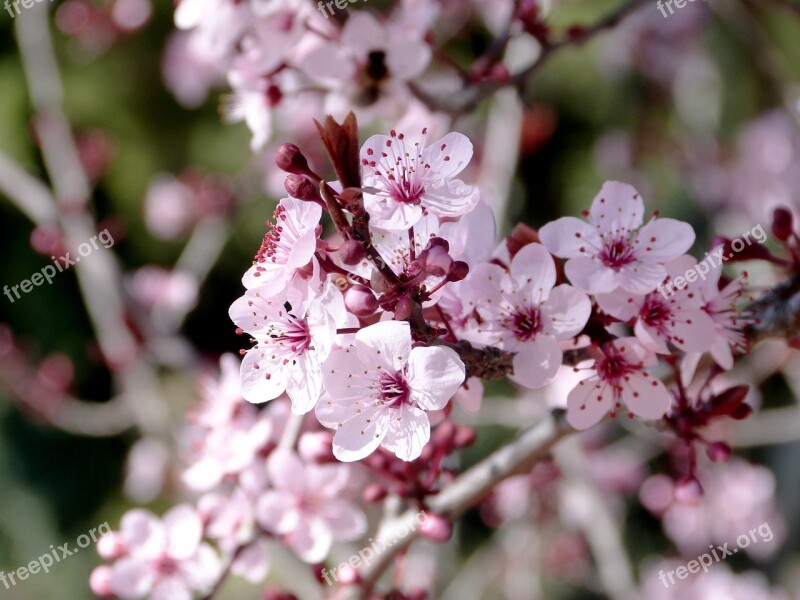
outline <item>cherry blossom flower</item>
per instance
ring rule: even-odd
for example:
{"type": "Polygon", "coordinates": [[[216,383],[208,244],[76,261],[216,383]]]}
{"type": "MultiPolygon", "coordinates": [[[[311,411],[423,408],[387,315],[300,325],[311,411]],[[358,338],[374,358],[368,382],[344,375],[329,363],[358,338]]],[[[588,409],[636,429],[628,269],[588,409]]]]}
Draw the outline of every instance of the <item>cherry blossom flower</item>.
{"type": "MultiPolygon", "coordinates": [[[[230,316],[236,325],[254,338],[256,345],[247,352],[241,366],[241,384],[243,397],[250,402],[259,403],[275,399],[285,392],[292,401],[292,411],[296,414],[305,414],[315,406],[322,390],[321,364],[329,356],[336,333],[336,322],[321,298],[311,294],[304,295],[294,287],[277,296],[264,296],[257,290],[250,290],[230,307],[230,316]]],[[[339,292],[339,303],[344,303],[339,292]]]]}
{"type": "Polygon", "coordinates": [[[259,498],[256,510],[256,518],[262,527],[284,537],[290,548],[303,560],[311,564],[322,562],[328,554],[334,539],[351,540],[358,538],[366,531],[366,519],[362,511],[350,500],[343,495],[351,476],[351,469],[348,465],[332,464],[305,464],[294,451],[279,448],[272,453],[267,461],[267,473],[272,487],[259,498]]]}
{"type": "Polygon", "coordinates": [[[221,570],[219,558],[210,546],[202,542],[203,524],[195,510],[190,505],[180,505],[167,512],[161,520],[148,511],[140,509],[131,510],[122,518],[120,532],[108,534],[115,542],[105,546],[113,546],[118,560],[113,564],[109,583],[112,593],[124,600],[132,600],[147,597],[157,600],[190,600],[194,592],[206,592],[212,586],[221,570]]]}
{"type": "Polygon", "coordinates": [[[335,351],[324,365],[323,378],[328,397],[317,405],[317,417],[323,425],[335,429],[333,450],[335,457],[344,462],[355,461],[368,456],[380,445],[403,460],[410,461],[418,457],[430,438],[430,423],[425,411],[441,410],[465,381],[465,367],[456,353],[447,347],[413,347],[408,322],[388,321],[368,326],[355,334],[355,345],[335,351]]]}
{"type": "Polygon", "coordinates": [[[591,311],[591,303],[586,294],[569,285],[555,286],[556,274],[554,261],[543,245],[534,243],[524,246],[514,257],[507,271],[494,263],[484,263],[474,268],[465,282],[465,294],[468,305],[480,315],[480,323],[474,330],[480,341],[516,353],[513,360],[514,374],[509,378],[525,387],[539,388],[553,381],[561,365],[563,355],[557,341],[576,337],[588,321],[591,311]]]}
{"type": "Polygon", "coordinates": [[[190,413],[190,423],[185,432],[188,463],[182,477],[185,484],[193,490],[209,490],[220,484],[224,479],[237,477],[255,461],[259,453],[270,441],[276,428],[272,422],[272,412],[258,411],[243,399],[240,390],[240,364],[234,355],[223,355],[220,361],[221,371],[219,378],[207,376],[201,380],[201,394],[204,401],[190,413]]]}
{"type": "Polygon", "coordinates": [[[223,552],[230,556],[236,555],[231,565],[231,572],[241,576],[253,583],[258,583],[264,580],[269,571],[270,564],[267,545],[264,540],[252,541],[256,538],[257,528],[255,517],[255,499],[243,489],[238,487],[228,496],[214,493],[203,496],[198,503],[198,511],[206,524],[206,534],[208,538],[216,540],[223,552]]]}
{"type": "Polygon", "coordinates": [[[656,363],[655,355],[641,344],[636,338],[621,338],[605,344],[599,348],[601,355],[595,362],[593,368],[595,374],[579,383],[570,393],[567,399],[567,421],[577,429],[586,429],[597,423],[610,411],[615,415],[623,401],[631,415],[646,419],[659,419],[664,416],[671,404],[671,397],[667,389],[661,381],[649,375],[644,369],[645,365],[650,366],[656,363]]]}
{"type": "Polygon", "coordinates": [[[565,272],[572,284],[590,294],[609,293],[620,287],[631,293],[646,294],[655,289],[667,274],[663,263],[684,254],[694,242],[696,236],[690,225],[673,219],[653,219],[643,226],[644,203],[638,192],[629,185],[617,182],[607,182],[595,198],[588,215],[589,223],[573,217],[565,217],[545,225],[539,232],[540,239],[550,252],[560,257],[569,259],[565,266],[565,272]]]}
{"type": "Polygon", "coordinates": [[[318,228],[322,212],[321,207],[314,203],[306,202],[291,198],[283,198],[273,214],[273,223],[268,223],[269,229],[265,235],[252,267],[245,274],[242,281],[247,290],[257,288],[265,295],[273,294],[286,288],[297,271],[306,266],[313,258],[319,234],[318,228]]]}
{"type": "MultiPolygon", "coordinates": [[[[612,316],[625,322],[635,320],[634,331],[638,339],[646,346],[658,353],[669,354],[667,343],[671,343],[685,352],[704,352],[709,350],[716,336],[716,324],[704,309],[700,287],[701,281],[696,281],[681,289],[675,288],[670,295],[666,296],[659,291],[654,291],[644,295],[630,293],[621,288],[609,294],[597,294],[596,299],[601,309],[612,316]]],[[[696,265],[696,260],[689,256],[683,256],[666,263],[668,279],[672,280],[685,274],[696,265]]]]}
{"type": "Polygon", "coordinates": [[[411,97],[406,82],[422,73],[430,62],[431,49],[423,39],[413,44],[406,33],[381,23],[372,15],[364,11],[357,11],[346,21],[338,41],[323,41],[300,60],[300,68],[312,78],[329,90],[325,111],[340,117],[355,107],[368,107],[367,115],[379,115],[385,118],[398,118],[404,113],[411,97]]]}
{"type": "Polygon", "coordinates": [[[719,290],[719,281],[722,274],[722,269],[713,269],[706,280],[699,283],[699,293],[704,311],[710,316],[716,326],[710,344],[710,353],[719,366],[725,369],[733,368],[733,357],[732,350],[745,351],[747,347],[747,339],[743,330],[748,321],[752,320],[751,316],[737,309],[737,305],[744,295],[746,290],[748,277],[746,273],[726,284],[723,288],[719,290]]]}
{"type": "Polygon", "coordinates": [[[480,198],[478,189],[455,178],[467,165],[472,157],[473,147],[468,138],[462,134],[453,132],[428,145],[426,129],[419,139],[412,140],[393,130],[389,136],[375,135],[369,138],[362,147],[361,154],[364,187],[373,192],[365,194],[365,205],[375,227],[386,229],[407,229],[419,221],[426,212],[442,217],[457,217],[469,213],[477,204],[480,198]]]}

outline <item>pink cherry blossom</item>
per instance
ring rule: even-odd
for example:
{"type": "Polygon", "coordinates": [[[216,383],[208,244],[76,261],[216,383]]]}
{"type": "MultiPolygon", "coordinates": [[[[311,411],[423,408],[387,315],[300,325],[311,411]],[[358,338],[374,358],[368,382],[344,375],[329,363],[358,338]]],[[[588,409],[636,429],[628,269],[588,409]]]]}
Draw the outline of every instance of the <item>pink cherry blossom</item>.
{"type": "Polygon", "coordinates": [[[715,327],[710,344],[710,353],[719,366],[725,369],[733,368],[733,358],[732,349],[742,352],[747,349],[747,339],[743,331],[744,326],[753,318],[736,307],[743,298],[746,290],[748,277],[746,273],[730,282],[720,289],[719,282],[723,269],[713,269],[705,281],[698,282],[699,286],[699,294],[704,311],[710,316],[714,323],[715,327]]]}
{"type": "Polygon", "coordinates": [[[183,474],[183,482],[192,490],[209,490],[219,485],[223,480],[236,478],[256,460],[259,452],[269,443],[276,429],[271,411],[258,411],[243,399],[240,390],[240,363],[234,355],[223,355],[220,361],[221,371],[219,378],[205,376],[201,381],[201,393],[203,400],[190,414],[189,425],[184,431],[188,465],[183,474]]]}
{"type": "Polygon", "coordinates": [[[322,390],[321,364],[329,356],[336,333],[336,323],[322,299],[313,295],[304,296],[292,287],[288,292],[275,296],[263,296],[258,290],[250,290],[230,307],[230,316],[234,323],[255,340],[255,345],[246,354],[241,367],[242,396],[250,402],[259,403],[275,399],[285,392],[292,401],[292,411],[296,414],[305,414],[314,408],[322,390]]]}
{"type": "MultiPolygon", "coordinates": [[[[708,352],[715,337],[716,324],[704,309],[700,287],[701,281],[690,283],[682,289],[671,289],[672,293],[665,296],[660,290],[643,295],[630,293],[621,288],[607,294],[597,294],[596,299],[601,309],[612,316],[625,322],[635,321],[634,330],[637,338],[646,346],[659,353],[669,354],[668,342],[686,352],[708,352]]],[[[669,281],[682,276],[695,267],[697,261],[691,256],[683,256],[666,263],[669,281]]]]}
{"type": "Polygon", "coordinates": [[[455,177],[468,165],[473,153],[472,143],[463,134],[452,132],[428,145],[426,130],[418,139],[407,139],[405,135],[393,130],[390,136],[376,135],[367,140],[361,150],[362,169],[364,186],[373,193],[365,194],[365,205],[375,227],[387,229],[407,229],[419,221],[426,212],[442,217],[455,217],[467,214],[477,205],[480,195],[476,187],[464,183],[455,177]]]}
{"type": "Polygon", "coordinates": [[[515,354],[513,361],[514,373],[510,378],[521,385],[532,388],[542,387],[553,381],[562,363],[562,352],[557,341],[571,339],[578,335],[588,321],[591,311],[591,303],[586,294],[569,285],[555,286],[556,274],[554,261],[543,245],[534,243],[524,247],[515,255],[507,271],[494,263],[484,263],[474,268],[465,282],[467,304],[480,315],[480,320],[474,331],[480,341],[490,345],[496,345],[515,354]]]}
{"type": "Polygon", "coordinates": [[[422,73],[430,62],[431,50],[427,43],[420,38],[416,43],[408,39],[408,34],[381,22],[367,11],[354,11],[341,30],[340,40],[322,41],[300,60],[300,68],[313,79],[329,91],[325,111],[340,117],[350,110],[361,107],[361,117],[399,118],[405,111],[411,98],[406,82],[422,73]]]}
{"type": "Polygon", "coordinates": [[[283,198],[273,214],[273,223],[268,225],[269,229],[255,258],[254,265],[244,274],[243,283],[247,289],[259,288],[264,294],[272,294],[286,288],[296,271],[306,266],[312,259],[317,246],[318,231],[322,210],[319,205],[290,198],[283,198]]]}
{"type": "Polygon", "coordinates": [[[128,512],[121,520],[121,531],[117,534],[108,534],[116,537],[119,559],[113,564],[109,585],[115,595],[124,600],[133,600],[146,597],[156,600],[190,600],[195,592],[206,592],[213,585],[221,570],[219,558],[210,546],[202,542],[203,529],[202,520],[190,505],[180,505],[167,512],[162,521],[147,510],[136,509],[128,512]]]}
{"type": "Polygon", "coordinates": [[[255,508],[256,500],[242,488],[237,488],[228,496],[216,493],[203,496],[198,503],[198,511],[206,524],[206,534],[208,538],[216,540],[223,552],[229,556],[237,555],[231,566],[231,572],[241,576],[253,583],[259,583],[267,576],[270,566],[267,544],[264,540],[257,540],[258,529],[255,518],[255,508]]]}
{"type": "Polygon", "coordinates": [[[309,563],[321,563],[328,554],[334,540],[354,540],[366,532],[366,519],[363,513],[344,493],[351,477],[351,466],[336,464],[305,464],[294,451],[280,448],[271,454],[267,462],[267,472],[272,488],[263,493],[257,502],[256,519],[265,529],[282,536],[292,550],[303,560],[309,563]]]}
{"type": "Polygon", "coordinates": [[[611,410],[613,416],[624,402],[630,415],[646,419],[659,419],[664,416],[671,404],[671,397],[667,389],[661,381],[649,375],[644,369],[645,365],[651,366],[656,363],[654,354],[646,348],[635,338],[621,338],[605,344],[599,348],[601,354],[592,368],[596,374],[581,381],[570,393],[567,399],[567,421],[577,429],[586,429],[597,423],[611,410]]]}
{"type": "Polygon", "coordinates": [[[416,459],[430,438],[430,423],[425,411],[441,410],[465,381],[465,367],[456,353],[447,347],[413,347],[408,322],[386,321],[361,329],[355,336],[355,345],[335,351],[323,366],[323,380],[329,397],[318,404],[316,414],[322,424],[336,430],[333,443],[334,454],[340,461],[348,462],[362,459],[381,446],[407,461],[416,459]]]}
{"type": "Polygon", "coordinates": [[[696,236],[690,225],[673,219],[653,219],[643,226],[644,203],[638,192],[629,185],[617,182],[607,182],[593,201],[589,215],[589,223],[573,217],[565,217],[545,225],[539,232],[540,239],[550,252],[560,257],[569,259],[565,266],[565,272],[572,284],[591,294],[612,292],[620,287],[631,293],[646,294],[655,289],[667,274],[663,263],[684,254],[694,242],[696,236]]]}

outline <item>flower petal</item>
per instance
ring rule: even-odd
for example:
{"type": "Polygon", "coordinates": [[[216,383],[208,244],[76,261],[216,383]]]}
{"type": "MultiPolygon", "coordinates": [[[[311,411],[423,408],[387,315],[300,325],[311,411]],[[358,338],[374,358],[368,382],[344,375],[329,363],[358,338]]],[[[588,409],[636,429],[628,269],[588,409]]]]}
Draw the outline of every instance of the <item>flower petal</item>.
{"type": "Polygon", "coordinates": [[[392,452],[400,459],[406,461],[412,461],[419,457],[424,447],[430,439],[430,423],[427,415],[424,411],[404,403],[400,409],[390,409],[389,430],[383,442],[383,447],[392,452]]]}
{"type": "Polygon", "coordinates": [[[545,304],[541,307],[545,333],[553,335],[558,340],[565,340],[576,336],[581,332],[588,321],[591,313],[591,302],[586,294],[573,286],[562,284],[552,289],[545,304]]]}
{"type": "Polygon", "coordinates": [[[456,352],[450,348],[442,347],[418,347],[411,350],[408,361],[407,376],[407,381],[411,390],[411,398],[422,408],[426,410],[439,410],[444,408],[465,380],[465,366],[456,352]]]}
{"type": "Polygon", "coordinates": [[[603,244],[601,239],[596,230],[592,225],[580,219],[573,217],[564,217],[546,224],[538,232],[541,243],[553,254],[562,258],[576,258],[596,255],[603,244]]]}
{"type": "Polygon", "coordinates": [[[513,358],[514,373],[508,377],[520,385],[529,388],[540,388],[552,382],[555,378],[562,363],[563,354],[556,341],[548,335],[538,335],[536,340],[522,345],[513,358]]]}
{"type": "Polygon", "coordinates": [[[619,286],[616,275],[613,270],[604,266],[600,261],[592,258],[582,257],[569,259],[565,265],[565,274],[574,286],[590,294],[605,293],[611,292],[619,286]]]}
{"type": "Polygon", "coordinates": [[[567,398],[567,421],[573,427],[580,430],[588,429],[602,420],[602,419],[614,405],[613,391],[611,387],[602,383],[598,377],[593,377],[581,381],[569,394],[567,398]]]}
{"type": "Polygon", "coordinates": [[[605,183],[593,201],[590,211],[590,220],[601,232],[618,234],[622,231],[633,231],[642,225],[644,212],[644,204],[642,198],[634,188],[628,184],[614,181],[610,181],[605,183]]]}

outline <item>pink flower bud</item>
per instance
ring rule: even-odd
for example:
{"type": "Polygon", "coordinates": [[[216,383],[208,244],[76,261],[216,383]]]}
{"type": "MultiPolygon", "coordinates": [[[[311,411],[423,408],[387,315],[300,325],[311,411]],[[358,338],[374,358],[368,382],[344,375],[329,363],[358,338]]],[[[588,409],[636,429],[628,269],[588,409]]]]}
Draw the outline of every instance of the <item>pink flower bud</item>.
{"type": "Polygon", "coordinates": [[[321,200],[320,194],[317,188],[304,176],[296,174],[289,174],[284,181],[284,187],[289,196],[300,200],[309,201],[321,200]]]}
{"type": "Polygon", "coordinates": [[[359,581],[359,576],[357,571],[354,567],[347,563],[344,563],[337,568],[338,581],[346,585],[354,584],[359,581]]]}
{"type": "Polygon", "coordinates": [[[466,262],[462,261],[455,261],[452,266],[448,279],[452,282],[462,281],[468,275],[469,271],[469,266],[466,262]]]}
{"type": "Polygon", "coordinates": [[[699,503],[703,495],[703,489],[699,481],[693,476],[688,476],[679,481],[674,490],[674,499],[681,504],[692,505],[699,503]]]}
{"type": "Polygon", "coordinates": [[[384,486],[373,482],[366,487],[363,493],[363,498],[365,502],[373,503],[382,501],[388,494],[388,492],[384,486]]]}
{"type": "Polygon", "coordinates": [[[306,158],[298,146],[294,144],[284,143],[277,150],[275,156],[275,163],[280,169],[289,173],[301,175],[307,175],[316,178],[309,166],[306,158]]]}
{"type": "Polygon", "coordinates": [[[420,254],[419,259],[427,272],[434,276],[439,277],[443,276],[449,273],[453,264],[453,260],[450,256],[445,248],[441,246],[434,246],[420,254]]]}
{"type": "Polygon", "coordinates": [[[732,454],[732,450],[728,444],[719,441],[713,443],[708,446],[706,451],[709,458],[716,463],[724,462],[728,461],[732,454]]]}
{"type": "Polygon", "coordinates": [[[473,444],[477,436],[475,429],[470,427],[463,426],[458,428],[454,437],[453,442],[456,448],[464,448],[473,444]]]}
{"type": "Polygon", "coordinates": [[[355,265],[362,261],[366,257],[366,252],[362,243],[355,240],[348,240],[339,249],[340,256],[343,263],[350,266],[355,265]]]}
{"type": "Polygon", "coordinates": [[[453,531],[452,523],[443,517],[431,513],[427,513],[425,520],[420,523],[419,528],[420,535],[425,538],[435,542],[445,542],[450,539],[453,531]]]}
{"type": "Polygon", "coordinates": [[[378,307],[378,302],[371,290],[365,286],[359,284],[351,286],[344,294],[345,305],[350,312],[359,317],[365,317],[374,313],[378,307]]]}
{"type": "Polygon", "coordinates": [[[89,584],[92,591],[95,595],[101,598],[110,598],[115,597],[111,587],[112,568],[108,566],[102,565],[93,570],[90,576],[89,584]]]}
{"type": "Polygon", "coordinates": [[[98,553],[104,560],[115,560],[123,556],[127,553],[127,549],[119,533],[111,532],[100,537],[97,542],[96,547],[98,553]]]}
{"type": "Polygon", "coordinates": [[[774,236],[781,241],[787,241],[793,232],[793,220],[792,213],[787,209],[783,207],[779,207],[774,210],[772,225],[772,231],[774,236]]]}

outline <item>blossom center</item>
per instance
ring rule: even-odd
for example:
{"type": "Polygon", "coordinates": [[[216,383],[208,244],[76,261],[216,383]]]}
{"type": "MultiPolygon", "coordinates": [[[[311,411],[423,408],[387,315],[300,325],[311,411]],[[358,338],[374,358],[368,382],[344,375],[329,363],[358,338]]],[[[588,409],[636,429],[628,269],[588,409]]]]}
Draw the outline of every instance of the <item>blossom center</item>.
{"type": "Polygon", "coordinates": [[[632,247],[628,243],[626,239],[622,238],[618,238],[605,244],[600,253],[599,258],[605,266],[615,269],[618,269],[635,261],[632,247]]]}
{"type": "Polygon", "coordinates": [[[534,338],[542,329],[541,314],[539,308],[532,306],[527,306],[519,309],[506,319],[506,325],[514,334],[518,340],[525,342],[534,338]]]}
{"type": "Polygon", "coordinates": [[[651,293],[646,299],[640,311],[640,317],[645,324],[655,328],[659,328],[670,319],[672,312],[668,304],[651,293]]]}
{"type": "Polygon", "coordinates": [[[623,377],[636,370],[619,351],[613,348],[606,351],[604,358],[598,361],[596,368],[598,374],[600,378],[613,384],[617,383],[623,377]]]}
{"type": "Polygon", "coordinates": [[[178,572],[178,562],[170,556],[164,555],[157,559],[156,564],[156,568],[157,572],[164,576],[172,576],[178,572]]]}
{"type": "Polygon", "coordinates": [[[380,387],[380,400],[386,407],[398,408],[404,403],[408,402],[410,395],[410,389],[408,383],[400,372],[392,374],[382,372],[379,379],[380,387]]]}
{"type": "Polygon", "coordinates": [[[307,322],[305,318],[299,318],[292,314],[287,313],[286,318],[283,323],[284,327],[280,329],[274,324],[270,325],[267,334],[279,348],[294,356],[302,353],[310,348],[312,341],[310,330],[307,322]]]}

